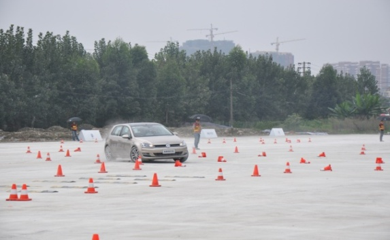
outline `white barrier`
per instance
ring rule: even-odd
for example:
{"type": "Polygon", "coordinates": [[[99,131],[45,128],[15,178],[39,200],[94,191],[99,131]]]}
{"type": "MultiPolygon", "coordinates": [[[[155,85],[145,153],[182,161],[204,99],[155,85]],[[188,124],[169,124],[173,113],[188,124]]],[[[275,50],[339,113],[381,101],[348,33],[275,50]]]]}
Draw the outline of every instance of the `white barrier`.
{"type": "Polygon", "coordinates": [[[208,138],[206,139],[212,138],[216,138],[218,137],[216,132],[215,129],[202,129],[201,132],[201,138],[208,138]]]}
{"type": "Polygon", "coordinates": [[[102,139],[102,138],[100,134],[99,130],[81,130],[78,136],[79,136],[79,139],[83,141],[96,141],[94,140],[101,141],[102,139]]]}
{"type": "Polygon", "coordinates": [[[282,128],[272,128],[272,129],[269,136],[285,136],[285,134],[282,128]]]}

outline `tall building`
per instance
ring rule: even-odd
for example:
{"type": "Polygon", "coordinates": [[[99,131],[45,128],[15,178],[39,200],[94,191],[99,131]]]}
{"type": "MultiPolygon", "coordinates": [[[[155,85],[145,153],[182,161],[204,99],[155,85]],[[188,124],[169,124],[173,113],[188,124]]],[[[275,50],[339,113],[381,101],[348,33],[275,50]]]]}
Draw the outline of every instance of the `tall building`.
{"type": "Polygon", "coordinates": [[[330,64],[335,69],[340,73],[348,74],[357,78],[360,73],[360,69],[364,67],[368,69],[375,78],[376,82],[381,94],[385,96],[390,96],[390,85],[390,68],[389,64],[382,64],[378,61],[361,61],[359,62],[342,62],[330,64]]]}
{"type": "Polygon", "coordinates": [[[185,50],[187,55],[191,55],[197,51],[206,51],[210,50],[214,51],[214,47],[215,48],[223,53],[228,54],[235,46],[234,42],[232,41],[226,40],[212,41],[199,39],[197,40],[189,40],[185,42],[180,46],[180,50],[185,50]]]}
{"type": "Polygon", "coordinates": [[[294,55],[290,53],[284,52],[273,52],[261,51],[257,51],[252,53],[251,52],[252,56],[257,57],[261,55],[266,56],[272,56],[273,62],[277,63],[286,68],[289,67],[293,67],[294,65],[294,55]]]}

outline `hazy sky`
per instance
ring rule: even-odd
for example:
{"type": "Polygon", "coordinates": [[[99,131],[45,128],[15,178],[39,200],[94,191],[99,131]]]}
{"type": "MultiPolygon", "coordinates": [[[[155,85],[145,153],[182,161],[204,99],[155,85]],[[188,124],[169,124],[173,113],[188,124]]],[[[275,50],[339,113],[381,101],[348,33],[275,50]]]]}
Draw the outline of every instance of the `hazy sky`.
{"type": "Polygon", "coordinates": [[[304,38],[306,40],[282,43],[279,52],[291,52],[295,57],[295,62],[311,62],[313,73],[317,73],[323,64],[344,61],[353,61],[370,60],[390,64],[390,0],[228,0],[137,0],[113,0],[107,1],[91,0],[0,0],[0,29],[8,29],[11,24],[33,30],[35,41],[39,32],[49,31],[62,36],[69,30],[86,49],[93,49],[94,42],[104,38],[108,41],[121,37],[124,41],[145,46],[151,58],[170,40],[178,41],[180,45],[187,40],[206,39],[207,30],[191,31],[187,29],[209,29],[212,23],[218,30],[214,33],[236,32],[216,35],[214,40],[232,40],[246,51],[275,51],[275,45],[271,45],[279,36],[279,41],[285,41],[304,38]]]}

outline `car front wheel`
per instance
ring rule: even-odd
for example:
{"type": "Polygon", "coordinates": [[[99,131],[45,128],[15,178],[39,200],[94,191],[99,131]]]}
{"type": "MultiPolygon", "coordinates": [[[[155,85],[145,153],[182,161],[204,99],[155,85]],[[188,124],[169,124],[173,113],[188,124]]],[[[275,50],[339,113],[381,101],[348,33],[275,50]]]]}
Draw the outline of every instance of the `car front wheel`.
{"type": "Polygon", "coordinates": [[[134,145],[131,149],[130,154],[130,159],[133,163],[134,162],[138,159],[139,155],[139,152],[137,147],[135,146],[134,145]]]}

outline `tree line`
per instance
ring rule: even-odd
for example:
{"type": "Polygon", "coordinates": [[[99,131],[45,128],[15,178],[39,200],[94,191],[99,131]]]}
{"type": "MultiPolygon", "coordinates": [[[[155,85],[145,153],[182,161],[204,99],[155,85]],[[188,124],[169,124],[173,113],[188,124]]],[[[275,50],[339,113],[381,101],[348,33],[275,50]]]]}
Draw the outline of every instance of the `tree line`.
{"type": "Polygon", "coordinates": [[[362,69],[357,78],[338,72],[329,65],[325,65],[316,77],[308,73],[303,76],[292,67],[284,68],[272,61],[272,57],[266,56],[255,57],[245,52],[238,46],[234,47],[228,55],[217,50],[199,51],[189,56],[180,49],[178,43],[170,42],[149,60],[146,48],[137,44],[133,45],[120,39],[109,41],[102,39],[95,42],[93,53],[89,53],[78,40],[67,32],[62,36],[50,32],[40,33],[34,45],[33,32],[30,28],[25,34],[24,28],[11,26],[6,30],[0,29],[0,129],[14,131],[24,127],[46,128],[54,125],[65,126],[68,118],[78,116],[91,125],[102,127],[111,121],[156,121],[171,126],[178,126],[189,121],[189,116],[199,113],[211,116],[216,123],[235,126],[236,123],[276,120],[282,121],[292,114],[298,115],[305,119],[326,118],[336,113],[335,109],[359,95],[379,95],[374,76],[366,69],[362,69]]]}

